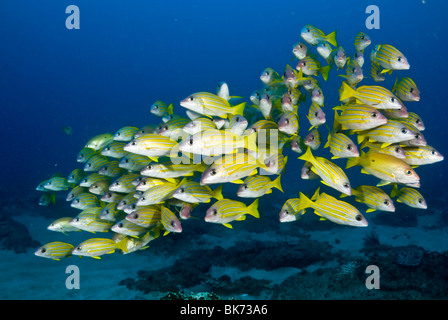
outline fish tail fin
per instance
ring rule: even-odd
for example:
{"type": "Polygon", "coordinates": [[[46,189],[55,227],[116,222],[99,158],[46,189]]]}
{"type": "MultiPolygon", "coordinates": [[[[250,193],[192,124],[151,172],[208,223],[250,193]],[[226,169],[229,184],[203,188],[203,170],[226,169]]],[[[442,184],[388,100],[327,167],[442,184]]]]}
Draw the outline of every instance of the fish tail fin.
{"type": "Polygon", "coordinates": [[[129,238],[125,237],[123,239],[116,243],[116,247],[124,252],[128,253],[129,252],[127,246],[127,239],[129,238]]]}
{"type": "Polygon", "coordinates": [[[55,193],[52,193],[50,196],[50,200],[52,204],[55,204],[55,193]]]}
{"type": "Polygon", "coordinates": [[[282,192],[283,192],[283,190],[281,184],[281,175],[277,175],[279,176],[274,180],[272,182],[272,187],[276,188],[282,192]]]}
{"type": "Polygon", "coordinates": [[[311,198],[312,201],[317,200],[319,197],[320,187],[318,187],[315,192],[311,198]]]}
{"type": "Polygon", "coordinates": [[[257,153],[258,152],[257,143],[257,132],[255,132],[251,134],[250,135],[245,137],[246,141],[245,145],[248,150],[253,151],[257,153]]]}
{"type": "Polygon", "coordinates": [[[169,115],[172,115],[173,113],[173,104],[171,103],[168,107],[167,111],[169,115]]]}
{"type": "Polygon", "coordinates": [[[248,213],[256,218],[260,218],[260,216],[258,210],[259,198],[257,198],[252,204],[248,206],[248,213]]]}
{"type": "Polygon", "coordinates": [[[393,184],[392,191],[391,189],[390,197],[393,198],[397,196],[399,192],[398,186],[397,184],[393,184]]]}
{"type": "Polygon", "coordinates": [[[301,192],[299,194],[299,198],[300,202],[297,208],[295,209],[298,211],[300,211],[310,207],[313,207],[314,203],[305,195],[301,192]]]}
{"type": "Polygon", "coordinates": [[[327,65],[327,66],[320,68],[320,70],[319,70],[321,74],[325,81],[327,81],[328,80],[329,72],[331,69],[331,65],[327,65]]]}
{"type": "Polygon", "coordinates": [[[324,144],[324,148],[325,148],[329,147],[331,138],[331,132],[329,132],[327,139],[327,141],[325,145],[324,144]]]}
{"type": "Polygon", "coordinates": [[[325,37],[327,42],[328,42],[333,45],[333,46],[338,47],[338,45],[336,39],[336,30],[332,32],[325,37]]]}
{"type": "Polygon", "coordinates": [[[345,169],[347,169],[357,165],[359,165],[359,157],[351,157],[347,158],[346,166],[345,169]]]}
{"type": "Polygon", "coordinates": [[[315,159],[311,151],[311,148],[308,147],[306,152],[298,158],[298,159],[306,161],[312,163],[312,164],[315,163],[315,159]]]}
{"type": "Polygon", "coordinates": [[[340,94],[340,101],[343,101],[350,98],[355,96],[356,92],[353,88],[352,88],[344,81],[342,84],[342,90],[340,94]]]}
{"type": "Polygon", "coordinates": [[[362,146],[363,141],[366,140],[367,137],[365,133],[358,132],[357,136],[357,140],[358,144],[361,144],[362,146]]]}
{"type": "Polygon", "coordinates": [[[232,108],[232,114],[235,115],[239,115],[243,116],[244,111],[246,104],[246,102],[242,102],[244,103],[241,103],[237,105],[232,108]]]}
{"type": "Polygon", "coordinates": [[[218,200],[222,200],[223,198],[222,192],[223,186],[222,184],[214,190],[212,192],[212,197],[218,200]]]}
{"type": "Polygon", "coordinates": [[[394,94],[397,89],[398,78],[397,76],[391,91],[392,91],[394,94]]]}

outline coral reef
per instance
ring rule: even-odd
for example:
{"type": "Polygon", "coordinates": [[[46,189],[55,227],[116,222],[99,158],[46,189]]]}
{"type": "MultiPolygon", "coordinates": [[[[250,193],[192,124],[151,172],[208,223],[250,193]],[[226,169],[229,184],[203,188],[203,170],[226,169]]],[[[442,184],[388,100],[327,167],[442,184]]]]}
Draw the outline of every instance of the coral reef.
{"type": "Polygon", "coordinates": [[[12,219],[4,214],[0,213],[0,248],[10,250],[12,250],[16,253],[25,253],[28,248],[35,248],[40,246],[39,242],[35,241],[30,235],[29,231],[23,224],[12,219]]]}

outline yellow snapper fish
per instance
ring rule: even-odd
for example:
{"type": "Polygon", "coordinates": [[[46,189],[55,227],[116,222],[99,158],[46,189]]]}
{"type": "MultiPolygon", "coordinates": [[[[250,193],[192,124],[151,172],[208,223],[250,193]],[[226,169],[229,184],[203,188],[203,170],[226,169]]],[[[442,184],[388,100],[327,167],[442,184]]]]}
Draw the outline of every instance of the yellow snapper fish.
{"type": "Polygon", "coordinates": [[[266,170],[267,168],[263,161],[263,157],[256,158],[248,153],[240,153],[225,155],[218,159],[205,171],[203,173],[200,180],[201,185],[230,182],[237,183],[243,183],[240,179],[257,173],[257,168],[262,168],[266,170]]]}
{"type": "Polygon", "coordinates": [[[317,150],[320,147],[321,143],[321,137],[318,128],[314,128],[306,137],[305,135],[304,141],[303,139],[304,144],[313,150],[317,150]]]}
{"type": "Polygon", "coordinates": [[[398,78],[397,78],[393,87],[392,90],[401,100],[406,101],[420,101],[420,92],[415,83],[411,78],[407,77],[402,77],[399,81],[398,78]]]}
{"type": "Polygon", "coordinates": [[[171,210],[163,205],[161,207],[161,222],[165,230],[164,236],[171,232],[178,233],[182,232],[182,228],[180,220],[177,217],[171,210]]]}
{"type": "Polygon", "coordinates": [[[320,56],[326,60],[328,60],[333,50],[330,44],[326,42],[322,41],[320,42],[319,42],[316,48],[316,49],[320,56]]]}
{"type": "Polygon", "coordinates": [[[72,251],[74,248],[74,246],[68,243],[57,241],[53,242],[51,242],[44,245],[39,248],[35,251],[35,255],[41,257],[52,259],[58,261],[62,258],[66,258],[71,256],[72,255],[72,251]]]}
{"type": "Polygon", "coordinates": [[[347,195],[351,195],[351,188],[350,183],[348,178],[342,169],[337,165],[325,158],[321,157],[314,157],[311,151],[311,148],[308,148],[305,154],[299,157],[298,159],[310,162],[312,166],[311,170],[318,175],[322,179],[322,183],[331,187],[347,195]]]}
{"type": "Polygon", "coordinates": [[[86,193],[86,189],[79,185],[78,185],[76,186],[70,190],[71,191],[67,194],[66,201],[72,201],[74,198],[82,193],[86,193]]]}
{"type": "Polygon", "coordinates": [[[177,164],[167,161],[169,162],[151,163],[144,167],[139,173],[143,176],[157,178],[162,178],[167,180],[173,182],[172,178],[187,176],[192,176],[195,171],[202,172],[208,167],[203,163],[197,163],[199,164],[191,163],[181,163],[177,164]]]}
{"type": "Polygon", "coordinates": [[[146,156],[132,153],[129,153],[129,154],[120,159],[119,166],[119,167],[130,171],[139,172],[148,164],[153,161],[146,156]]]}
{"type": "Polygon", "coordinates": [[[111,183],[109,187],[109,191],[112,191],[122,193],[127,193],[135,191],[136,187],[133,183],[132,183],[135,178],[139,177],[139,174],[135,173],[126,173],[128,174],[124,174],[111,183]]]}
{"type": "Polygon", "coordinates": [[[357,147],[355,143],[345,134],[340,132],[336,132],[328,135],[327,142],[324,146],[324,148],[330,147],[330,151],[333,155],[332,159],[340,158],[355,157],[359,156],[359,152],[357,147]]]}
{"type": "Polygon", "coordinates": [[[73,170],[72,171],[67,178],[67,182],[73,184],[78,184],[86,175],[86,174],[82,169],[78,168],[77,168],[73,170]]]}
{"type": "Polygon", "coordinates": [[[269,177],[260,175],[254,175],[247,177],[244,181],[244,183],[240,185],[237,194],[239,197],[250,198],[257,198],[263,196],[263,195],[272,193],[272,188],[276,188],[282,192],[283,192],[281,185],[281,174],[276,179],[272,181],[269,177]]]}
{"type": "MultiPolygon", "coordinates": [[[[320,73],[326,82],[328,79],[329,72],[331,68],[331,66],[329,65],[322,67],[318,61],[309,56],[308,56],[303,59],[299,61],[296,67],[297,70],[300,70],[304,74],[309,76],[313,76],[319,73],[320,73]]],[[[300,72],[299,75],[299,79],[303,79],[304,78],[300,76],[300,72]]]]}
{"type": "Polygon", "coordinates": [[[374,108],[366,105],[352,104],[339,107],[335,107],[334,126],[335,129],[340,125],[342,129],[361,130],[366,130],[374,128],[387,123],[387,119],[381,112],[374,108]],[[337,112],[337,110],[342,110],[340,116],[337,112]]]}
{"type": "Polygon", "coordinates": [[[375,108],[380,109],[402,109],[404,105],[402,103],[394,94],[387,89],[383,87],[379,86],[362,86],[354,89],[349,85],[345,82],[343,82],[341,91],[340,96],[340,101],[343,101],[347,99],[352,97],[356,99],[360,104],[366,104],[375,108]]]}
{"type": "Polygon", "coordinates": [[[97,151],[91,148],[85,147],[79,151],[79,152],[77,156],[77,162],[84,163],[88,161],[93,155],[98,155],[100,154],[99,150],[97,151]]]}
{"type": "Polygon", "coordinates": [[[372,61],[371,63],[371,67],[370,74],[371,78],[376,82],[378,82],[385,81],[385,77],[383,72],[382,74],[382,70],[380,65],[379,64],[372,61]]]}
{"type": "Polygon", "coordinates": [[[205,218],[206,222],[222,224],[228,228],[233,228],[230,222],[235,221],[240,221],[245,220],[247,214],[251,215],[256,218],[260,217],[258,210],[258,205],[259,199],[257,198],[251,205],[247,206],[242,202],[232,200],[228,199],[224,199],[220,200],[214,204],[207,210],[205,218]]]}
{"type": "Polygon", "coordinates": [[[310,126],[309,130],[311,130],[318,127],[326,122],[326,116],[325,114],[318,104],[313,102],[310,106],[309,111],[307,117],[311,126],[310,126]]]}
{"type": "Polygon", "coordinates": [[[100,154],[104,156],[112,157],[113,158],[120,159],[129,153],[123,150],[123,149],[126,144],[125,142],[119,141],[113,141],[102,149],[101,148],[100,154]]]}
{"type": "Polygon", "coordinates": [[[324,105],[324,96],[322,91],[320,87],[314,87],[311,93],[311,99],[312,103],[316,104],[321,107],[325,106],[324,105]]]}
{"type": "MultiPolygon", "coordinates": [[[[389,196],[381,189],[375,186],[359,185],[356,189],[352,189],[352,195],[354,195],[356,201],[365,204],[370,208],[365,211],[368,212],[372,212],[376,210],[384,211],[389,212],[395,212],[395,207],[393,202],[389,196]]],[[[341,193],[341,198],[348,196],[341,193]]]]}
{"type": "Polygon", "coordinates": [[[124,174],[124,172],[126,171],[119,167],[119,161],[109,161],[108,163],[101,167],[98,171],[98,172],[100,175],[104,175],[111,178],[115,178],[124,174]]]}
{"type": "Polygon", "coordinates": [[[44,188],[48,190],[55,191],[61,191],[66,190],[69,188],[73,187],[73,184],[68,182],[69,181],[65,178],[56,176],[51,178],[44,184],[44,188]]]}
{"type": "Polygon", "coordinates": [[[364,60],[364,55],[362,51],[358,51],[353,55],[353,59],[351,59],[349,60],[355,62],[361,69],[363,66],[365,61],[364,60]]]}
{"type": "Polygon", "coordinates": [[[89,187],[89,192],[96,195],[100,195],[102,196],[108,191],[110,184],[110,182],[105,180],[101,180],[103,181],[99,181],[93,184],[89,187]]]}
{"type": "Polygon", "coordinates": [[[257,133],[253,133],[247,136],[241,136],[226,130],[210,129],[195,134],[182,141],[179,146],[179,150],[183,152],[203,155],[204,156],[218,156],[224,154],[229,154],[236,153],[241,148],[245,148],[257,152],[256,140],[257,138],[257,133]]]}
{"type": "Polygon", "coordinates": [[[283,113],[281,117],[278,122],[278,130],[282,132],[289,135],[297,135],[297,134],[299,130],[299,119],[297,115],[292,111],[286,111],[288,112],[283,113]]]}
{"type": "Polygon", "coordinates": [[[423,121],[420,116],[413,112],[408,112],[408,120],[409,118],[412,122],[412,125],[415,127],[420,131],[424,131],[425,130],[425,126],[423,122],[423,121]]]}
{"type": "Polygon", "coordinates": [[[71,201],[71,207],[83,210],[90,207],[98,207],[99,205],[99,201],[96,195],[89,193],[82,193],[77,196],[71,201]]]}
{"type": "Polygon", "coordinates": [[[131,140],[136,139],[144,135],[151,133],[155,133],[155,125],[148,125],[141,128],[134,134],[133,139],[130,140],[133,141],[131,140]]]}
{"type": "Polygon", "coordinates": [[[362,68],[358,65],[358,63],[353,60],[350,60],[347,64],[346,71],[346,75],[338,75],[341,77],[345,78],[349,84],[354,86],[358,84],[359,82],[363,80],[364,77],[362,68]]]}
{"type": "Polygon", "coordinates": [[[189,123],[192,120],[179,117],[170,120],[165,123],[160,125],[156,128],[154,133],[156,133],[163,136],[169,137],[172,139],[177,141],[185,136],[185,133],[183,129],[185,125],[189,123]]]}
{"type": "Polygon", "coordinates": [[[176,189],[186,181],[185,177],[181,182],[177,183],[171,183],[169,182],[165,184],[152,187],[147,190],[138,198],[137,202],[137,206],[143,206],[161,203],[170,198],[171,198],[176,189]]]}
{"type": "Polygon", "coordinates": [[[45,206],[54,205],[55,203],[55,193],[50,193],[44,192],[39,199],[38,204],[41,206],[45,206]]]}
{"type": "Polygon", "coordinates": [[[394,184],[390,195],[393,198],[397,197],[396,198],[397,202],[406,204],[408,206],[419,209],[427,209],[427,204],[423,196],[416,190],[412,188],[404,187],[400,189],[399,190],[397,184],[394,184]]]}
{"type": "Polygon", "coordinates": [[[386,44],[383,44],[375,46],[371,53],[371,61],[374,61],[383,67],[384,69],[382,73],[388,72],[392,70],[406,70],[410,69],[410,65],[405,56],[397,49],[394,46],[386,44]]]}
{"type": "Polygon", "coordinates": [[[93,137],[86,143],[85,147],[90,148],[97,151],[103,148],[114,140],[114,135],[109,133],[105,133],[93,137]]]}
{"type": "Polygon", "coordinates": [[[214,94],[206,92],[199,92],[191,95],[186,98],[180,102],[180,105],[185,108],[200,114],[208,116],[215,116],[227,119],[228,115],[234,115],[236,114],[243,115],[244,110],[246,102],[241,103],[233,107],[229,103],[228,101],[214,94]]]}
{"type": "Polygon", "coordinates": [[[316,173],[312,171],[312,164],[309,162],[305,162],[301,170],[301,179],[310,180],[321,178],[316,173]]]}
{"type": "Polygon", "coordinates": [[[308,48],[304,43],[300,42],[297,42],[293,47],[292,51],[294,55],[298,60],[302,59],[306,57],[308,52],[308,48]]]}
{"type": "Polygon", "coordinates": [[[110,228],[111,231],[122,234],[134,237],[136,237],[140,236],[144,234],[148,231],[148,228],[140,225],[138,225],[126,219],[123,219],[118,222],[112,225],[110,228]]]}
{"type": "Polygon", "coordinates": [[[94,155],[85,163],[84,170],[85,172],[89,172],[98,171],[102,166],[106,165],[109,161],[110,160],[106,157],[101,155],[94,155]]]}
{"type": "Polygon", "coordinates": [[[126,242],[126,238],[123,238],[121,241],[117,242],[111,239],[105,238],[92,238],[87,240],[86,240],[76,246],[72,253],[74,255],[91,257],[97,259],[102,259],[99,257],[105,254],[110,254],[114,253],[118,249],[127,252],[126,242]]]}
{"type": "Polygon", "coordinates": [[[347,56],[343,47],[339,46],[337,49],[333,50],[330,56],[330,59],[331,57],[333,63],[337,66],[338,70],[344,68],[347,62],[347,56]]]}
{"type": "Polygon", "coordinates": [[[134,139],[126,145],[123,149],[126,151],[137,154],[146,156],[150,158],[155,161],[160,157],[169,155],[173,148],[178,146],[178,142],[168,137],[153,133],[148,133],[134,139]]]}
{"type": "Polygon", "coordinates": [[[240,115],[234,115],[230,117],[229,122],[229,128],[228,130],[233,133],[239,135],[243,135],[243,134],[247,128],[248,124],[248,120],[244,117],[240,115]]]}
{"type": "Polygon", "coordinates": [[[101,181],[109,181],[109,178],[96,172],[94,172],[85,177],[80,181],[79,186],[88,188],[94,184],[95,183],[101,181]]]}
{"type": "Polygon", "coordinates": [[[70,225],[79,229],[93,233],[100,232],[108,232],[111,228],[113,226],[113,222],[112,221],[100,219],[98,215],[98,217],[88,216],[79,216],[81,217],[76,217],[72,219],[69,223],[70,225]]]}
{"type": "Polygon", "coordinates": [[[262,175],[274,175],[283,173],[289,156],[285,156],[282,154],[282,150],[278,150],[278,152],[274,152],[271,154],[260,155],[265,159],[263,161],[266,167],[267,168],[260,168],[259,170],[259,174],[262,175]]]}
{"type": "Polygon", "coordinates": [[[444,160],[444,156],[434,148],[428,145],[426,146],[420,146],[410,147],[412,146],[404,147],[403,149],[405,157],[404,161],[408,164],[412,166],[417,166],[430,164],[442,161],[444,160]]]}
{"type": "Polygon", "coordinates": [[[417,129],[411,126],[401,122],[394,120],[389,119],[385,124],[379,126],[372,129],[357,132],[358,143],[360,143],[367,139],[371,141],[381,142],[383,147],[393,144],[416,138],[421,138],[422,136],[417,129]]]}
{"type": "Polygon", "coordinates": [[[183,131],[191,135],[193,135],[199,132],[210,129],[217,129],[215,122],[211,119],[207,117],[200,117],[198,118],[193,120],[188,123],[183,127],[183,131]]]}
{"type": "Polygon", "coordinates": [[[149,177],[145,177],[141,176],[142,180],[136,185],[136,190],[139,191],[145,191],[152,187],[159,185],[162,185],[168,182],[175,182],[176,180],[172,178],[168,178],[168,180],[156,178],[149,177]]]}
{"type": "Polygon", "coordinates": [[[116,141],[128,142],[132,140],[139,129],[139,128],[131,126],[124,126],[115,132],[113,139],[116,141]]]}
{"type": "Polygon", "coordinates": [[[393,144],[383,147],[381,142],[373,142],[366,140],[365,139],[361,145],[361,149],[368,147],[370,151],[371,150],[380,153],[388,154],[400,159],[405,159],[406,157],[405,153],[403,148],[398,145],[400,144],[393,144]]]}
{"type": "Polygon", "coordinates": [[[127,215],[125,219],[137,225],[148,228],[148,227],[155,226],[160,223],[161,217],[161,210],[160,205],[151,205],[147,206],[143,206],[139,207],[133,212],[127,215]]]}
{"type": "Polygon", "coordinates": [[[298,83],[298,78],[297,80],[298,75],[297,71],[293,69],[290,65],[286,65],[285,70],[283,74],[283,82],[288,89],[292,89],[296,87],[298,83]]]}
{"type": "Polygon", "coordinates": [[[63,217],[53,221],[47,228],[49,230],[66,234],[68,233],[66,232],[81,231],[80,229],[73,226],[68,223],[71,221],[72,217],[63,217]]]}
{"type": "Polygon", "coordinates": [[[296,209],[299,211],[308,208],[314,209],[314,213],[320,217],[320,220],[329,220],[335,223],[345,225],[359,227],[367,227],[368,223],[367,221],[357,208],[346,202],[337,199],[327,194],[323,193],[319,194],[319,187],[311,199],[310,199],[300,191],[299,197],[300,203],[296,209]]]}
{"type": "Polygon", "coordinates": [[[355,158],[348,158],[347,160],[346,169],[357,165],[362,166],[362,173],[370,174],[384,181],[384,182],[399,183],[416,187],[420,187],[420,179],[416,172],[404,161],[393,156],[372,151],[365,153],[362,150],[360,156],[355,158]]]}
{"type": "Polygon", "coordinates": [[[298,198],[291,198],[286,201],[282,207],[280,212],[279,215],[279,220],[281,223],[288,222],[296,221],[297,220],[305,213],[305,209],[297,210],[300,204],[300,199],[298,198]]]}
{"type": "MultiPolygon", "coordinates": [[[[127,250],[127,252],[122,251],[121,253],[123,254],[127,254],[139,250],[143,250],[149,248],[148,243],[155,239],[157,239],[160,235],[160,228],[156,227],[148,231],[143,235],[140,237],[130,237],[123,235],[119,234],[115,234],[121,236],[125,238],[126,240],[126,244],[125,246],[127,250]]],[[[120,241],[122,238],[118,241],[112,237],[116,242],[120,241]]]]}
{"type": "Polygon", "coordinates": [[[151,113],[159,117],[163,117],[167,115],[172,115],[173,113],[173,104],[168,105],[164,102],[160,100],[155,101],[150,107],[150,113],[151,113]]]}
{"type": "Polygon", "coordinates": [[[193,181],[187,181],[179,186],[173,194],[172,197],[186,202],[193,203],[206,203],[210,202],[210,199],[213,198],[219,200],[223,199],[222,190],[222,185],[213,190],[207,185],[201,185],[200,183],[193,181]]]}
{"type": "Polygon", "coordinates": [[[283,81],[282,79],[276,71],[271,68],[267,67],[269,68],[265,68],[260,76],[260,80],[267,86],[274,86],[283,85],[283,81]]]}
{"type": "Polygon", "coordinates": [[[311,25],[305,25],[301,30],[301,37],[308,43],[312,45],[317,45],[319,42],[324,41],[328,42],[332,45],[336,47],[338,46],[336,39],[336,31],[334,31],[327,35],[324,34],[323,31],[311,25]]]}
{"type": "Polygon", "coordinates": [[[359,32],[356,36],[354,41],[354,45],[357,51],[363,51],[371,44],[371,40],[369,36],[363,32],[359,32]]]}
{"type": "Polygon", "coordinates": [[[124,213],[122,210],[118,210],[117,207],[117,203],[113,202],[106,204],[102,210],[100,215],[99,218],[103,220],[107,220],[115,222],[115,221],[120,220],[124,218],[124,213]]]}

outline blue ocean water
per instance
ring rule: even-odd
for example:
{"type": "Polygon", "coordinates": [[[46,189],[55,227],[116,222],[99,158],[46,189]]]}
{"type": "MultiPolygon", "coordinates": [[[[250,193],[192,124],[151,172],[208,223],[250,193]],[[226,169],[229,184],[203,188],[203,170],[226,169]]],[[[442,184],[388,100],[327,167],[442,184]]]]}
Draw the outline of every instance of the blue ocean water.
{"type": "MultiPolygon", "coordinates": [[[[393,72],[382,85],[391,88],[397,76],[411,76],[421,91],[421,101],[407,103],[408,110],[418,112],[426,125],[424,133],[427,142],[444,155],[448,154],[447,137],[445,127],[448,122],[446,81],[447,61],[446,29],[443,16],[448,6],[444,1],[283,1],[276,3],[269,1],[103,1],[21,1],[5,0],[0,3],[0,24],[2,48],[0,52],[0,110],[2,146],[1,194],[4,213],[25,224],[38,242],[51,241],[52,236],[38,216],[59,216],[53,211],[68,207],[61,196],[58,207],[37,207],[39,195],[35,188],[37,184],[57,171],[65,176],[77,166],[76,155],[90,137],[103,132],[113,132],[125,125],[142,127],[148,124],[158,124],[160,119],[150,114],[149,107],[156,99],[175,104],[175,113],[186,115],[178,103],[190,94],[199,91],[214,92],[219,81],[227,81],[232,95],[242,96],[249,102],[250,93],[262,87],[259,75],[268,66],[281,73],[287,63],[291,63],[293,45],[301,40],[300,31],[305,24],[313,25],[328,33],[336,29],[338,43],[353,55],[353,38],[361,30],[372,38],[372,45],[386,43],[394,45],[404,53],[411,65],[410,70],[393,72]],[[380,10],[380,29],[366,29],[366,6],[376,4],[380,10]],[[66,29],[67,16],[66,7],[74,4],[80,9],[80,29],[66,29]],[[73,134],[67,136],[62,129],[65,125],[73,128],[73,134]],[[33,218],[26,217],[30,210],[33,218]]],[[[262,198],[260,211],[263,219],[262,206],[268,211],[281,206],[288,197],[297,196],[299,191],[312,193],[320,183],[300,180],[301,161],[291,152],[282,183],[285,194],[277,192],[262,198]]],[[[62,283],[59,294],[56,283],[52,294],[34,295],[46,285],[35,280],[28,296],[26,288],[27,271],[18,267],[14,279],[21,283],[22,290],[14,291],[14,285],[5,285],[7,290],[1,290],[1,298],[112,298],[98,289],[99,294],[93,289],[83,296],[81,291],[69,294],[62,283]]],[[[417,168],[422,184],[421,190],[430,208],[446,203],[447,168],[444,162],[417,168]]],[[[331,123],[333,106],[338,105],[338,90],[341,80],[332,69],[328,83],[320,80],[325,97],[325,110],[331,123]]],[[[137,267],[131,256],[115,258],[113,266],[105,256],[105,270],[123,275],[116,282],[134,275],[144,267],[137,267]],[[133,273],[127,275],[126,268],[131,268],[133,273]]],[[[18,259],[20,266],[39,264],[39,272],[54,272],[54,261],[36,258],[31,250],[26,254],[11,254],[10,261],[18,259]]],[[[352,185],[375,183],[375,179],[352,168],[349,175],[352,185]]],[[[101,263],[84,259],[85,271],[93,268],[100,273],[101,263]]],[[[302,110],[300,135],[307,135],[306,111],[302,110]]],[[[231,234],[232,230],[222,230],[222,226],[210,226],[210,234],[231,234]]],[[[59,279],[65,279],[64,267],[74,260],[58,265],[59,279]]],[[[360,240],[370,232],[341,228],[341,232],[360,232],[360,240]]],[[[369,68],[364,68],[365,84],[374,84],[369,77],[369,68]]],[[[280,234],[295,229],[292,224],[276,230],[280,234]]],[[[273,224],[278,212],[269,212],[273,224]]],[[[57,234],[53,239],[70,240],[57,234]]],[[[174,247],[176,235],[170,235],[174,247]]],[[[446,236],[433,242],[445,242],[446,236]]],[[[144,260],[143,253],[134,259],[144,260]]],[[[204,212],[197,215],[202,219],[204,212]]]]}

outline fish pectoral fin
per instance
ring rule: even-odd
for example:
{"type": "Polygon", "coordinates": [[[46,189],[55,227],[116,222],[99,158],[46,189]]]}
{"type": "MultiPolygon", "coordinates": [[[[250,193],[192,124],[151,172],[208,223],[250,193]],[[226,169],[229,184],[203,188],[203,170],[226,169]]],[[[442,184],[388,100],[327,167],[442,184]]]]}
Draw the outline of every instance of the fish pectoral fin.
{"type": "Polygon", "coordinates": [[[247,216],[243,215],[242,216],[234,220],[238,221],[242,221],[246,219],[246,217],[247,216]]]}
{"type": "Polygon", "coordinates": [[[239,184],[243,184],[245,182],[243,180],[239,179],[235,180],[234,180],[229,183],[239,184]]]}
{"type": "Polygon", "coordinates": [[[361,170],[361,173],[365,174],[369,174],[363,167],[361,170]]]}
{"type": "Polygon", "coordinates": [[[98,256],[90,256],[93,258],[99,260],[102,258],[98,256]]]}
{"type": "Polygon", "coordinates": [[[367,212],[371,212],[376,211],[376,209],[370,208],[365,211],[367,212]]]}
{"type": "Polygon", "coordinates": [[[228,228],[233,229],[232,225],[229,223],[224,223],[223,225],[228,228]]]}

